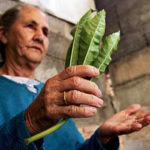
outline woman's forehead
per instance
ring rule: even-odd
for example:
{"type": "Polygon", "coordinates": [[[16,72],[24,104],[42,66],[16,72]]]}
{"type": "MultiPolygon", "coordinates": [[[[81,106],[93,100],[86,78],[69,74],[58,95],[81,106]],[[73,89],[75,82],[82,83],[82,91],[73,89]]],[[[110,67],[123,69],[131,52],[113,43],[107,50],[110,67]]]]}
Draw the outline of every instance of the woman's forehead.
{"type": "Polygon", "coordinates": [[[36,22],[44,25],[48,27],[48,19],[45,13],[43,13],[40,9],[33,7],[24,7],[20,12],[18,18],[18,20],[25,21],[29,21],[27,20],[32,21],[30,20],[36,21],[36,22]]]}

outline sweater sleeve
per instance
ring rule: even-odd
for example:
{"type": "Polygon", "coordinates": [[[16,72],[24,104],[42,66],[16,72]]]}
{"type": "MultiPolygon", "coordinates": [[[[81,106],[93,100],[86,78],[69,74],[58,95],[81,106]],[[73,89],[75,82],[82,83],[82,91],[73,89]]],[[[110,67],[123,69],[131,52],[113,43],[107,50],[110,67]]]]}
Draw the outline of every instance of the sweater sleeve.
{"type": "Polygon", "coordinates": [[[31,136],[26,125],[24,118],[24,112],[21,112],[21,113],[17,115],[13,118],[7,122],[1,125],[0,128],[0,150],[32,150],[43,150],[43,145],[42,143],[40,148],[38,148],[36,147],[35,143],[32,143],[27,146],[24,143],[24,138],[27,138],[31,136]]]}
{"type": "Polygon", "coordinates": [[[97,129],[91,138],[85,141],[83,145],[81,146],[79,150],[119,150],[119,138],[117,137],[115,138],[106,145],[104,147],[103,145],[100,141],[98,137],[98,131],[97,129]]]}

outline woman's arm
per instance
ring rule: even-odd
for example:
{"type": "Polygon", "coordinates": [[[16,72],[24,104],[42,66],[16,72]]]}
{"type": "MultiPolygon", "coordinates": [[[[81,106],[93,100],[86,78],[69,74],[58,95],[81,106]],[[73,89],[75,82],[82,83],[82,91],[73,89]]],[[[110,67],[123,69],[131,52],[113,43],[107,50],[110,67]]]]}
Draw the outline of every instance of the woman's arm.
{"type": "MultiPolygon", "coordinates": [[[[24,119],[24,112],[21,112],[21,113],[17,115],[7,122],[6,122],[0,126],[0,150],[32,150],[37,150],[37,147],[35,143],[31,143],[30,145],[26,146],[24,142],[24,138],[27,138],[31,136],[31,135],[26,125],[26,123],[24,119]]],[[[40,149],[39,147],[40,150],[42,150],[42,144],[40,149]]]]}
{"type": "Polygon", "coordinates": [[[101,126],[94,134],[89,140],[85,141],[85,142],[80,149],[81,150],[118,150],[119,148],[119,140],[118,136],[120,135],[129,134],[140,130],[144,127],[150,124],[150,113],[143,110],[140,105],[136,104],[129,106],[127,109],[123,110],[118,113],[114,115],[104,122],[101,126]]]}

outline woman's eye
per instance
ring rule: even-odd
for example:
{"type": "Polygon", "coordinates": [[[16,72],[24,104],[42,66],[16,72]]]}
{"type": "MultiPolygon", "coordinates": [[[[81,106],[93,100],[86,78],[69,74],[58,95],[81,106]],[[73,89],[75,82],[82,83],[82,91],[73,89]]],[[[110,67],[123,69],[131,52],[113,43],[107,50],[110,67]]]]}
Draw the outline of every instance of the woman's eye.
{"type": "Polygon", "coordinates": [[[44,35],[47,37],[48,36],[48,32],[47,31],[43,31],[44,35]]]}
{"type": "Polygon", "coordinates": [[[43,33],[47,38],[49,33],[49,32],[47,28],[45,28],[43,29],[43,33]]]}
{"type": "Polygon", "coordinates": [[[27,27],[33,29],[34,27],[32,24],[28,24],[27,27]]]}

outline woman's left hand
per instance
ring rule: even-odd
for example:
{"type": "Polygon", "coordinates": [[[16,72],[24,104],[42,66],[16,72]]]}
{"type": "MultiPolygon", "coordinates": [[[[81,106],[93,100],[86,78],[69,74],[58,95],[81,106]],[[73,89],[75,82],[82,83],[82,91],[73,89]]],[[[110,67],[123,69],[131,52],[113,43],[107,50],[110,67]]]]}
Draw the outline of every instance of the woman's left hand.
{"type": "Polygon", "coordinates": [[[150,124],[150,114],[143,110],[139,104],[133,104],[126,109],[116,114],[104,122],[101,126],[99,132],[99,137],[102,143],[105,144],[110,141],[114,137],[119,135],[128,134],[137,131],[141,129],[149,124],[150,124]]]}

